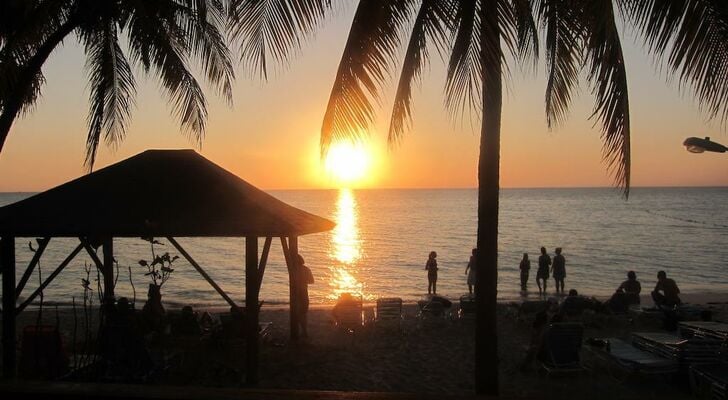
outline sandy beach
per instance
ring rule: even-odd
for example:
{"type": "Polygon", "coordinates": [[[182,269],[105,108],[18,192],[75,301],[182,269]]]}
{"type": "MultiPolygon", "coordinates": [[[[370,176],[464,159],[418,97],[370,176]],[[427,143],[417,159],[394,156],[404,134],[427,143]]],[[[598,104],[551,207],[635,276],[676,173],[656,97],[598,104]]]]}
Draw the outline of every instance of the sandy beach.
{"type": "MultiPolygon", "coordinates": [[[[404,316],[400,330],[384,329],[371,322],[353,335],[336,328],[329,305],[313,305],[309,312],[309,338],[299,343],[291,343],[288,338],[288,309],[282,305],[263,306],[259,321],[272,323],[270,334],[262,343],[260,358],[260,388],[353,391],[381,391],[467,395],[474,391],[474,327],[472,321],[452,320],[423,321],[417,318],[418,305],[409,303],[403,306],[404,316]]],[[[691,395],[687,379],[629,379],[593,363],[587,350],[581,351],[584,363],[592,366],[592,370],[573,376],[545,376],[535,362],[524,367],[523,362],[531,335],[531,321],[528,316],[519,318],[515,304],[499,304],[499,336],[501,392],[508,396],[537,396],[548,393],[549,397],[582,398],[611,398],[616,395],[655,398],[683,398],[691,395]]],[[[163,338],[170,363],[175,365],[168,373],[157,376],[151,383],[182,385],[221,386],[237,386],[244,363],[244,345],[241,341],[225,349],[197,339],[187,339],[184,351],[172,350],[177,338],[163,338]]],[[[632,318],[627,315],[607,315],[588,313],[577,318],[585,327],[585,337],[628,337],[633,331],[660,331],[661,322],[647,318],[632,318]]],[[[703,293],[683,296],[686,302],[703,305],[712,312],[714,320],[728,320],[728,295],[717,293],[703,293]]],[[[67,351],[72,347],[73,316],[71,310],[59,307],[58,316],[67,351]]],[[[37,310],[29,310],[20,315],[18,329],[36,322],[37,310]]],[[[53,306],[46,306],[43,319],[46,324],[54,324],[57,318],[53,306]]],[[[364,304],[365,319],[373,319],[374,304],[364,304]]],[[[217,313],[225,310],[212,308],[208,312],[217,313]]],[[[82,328],[78,328],[77,337],[83,337],[82,328]]]]}

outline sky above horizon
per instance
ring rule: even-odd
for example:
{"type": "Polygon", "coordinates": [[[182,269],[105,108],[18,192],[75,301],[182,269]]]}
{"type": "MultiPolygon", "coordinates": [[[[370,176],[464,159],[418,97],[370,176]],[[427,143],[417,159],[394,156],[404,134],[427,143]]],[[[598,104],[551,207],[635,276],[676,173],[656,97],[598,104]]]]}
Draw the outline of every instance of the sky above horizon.
{"type": "MultiPolygon", "coordinates": [[[[266,83],[238,65],[233,108],[228,107],[208,89],[209,120],[200,154],[263,189],[297,189],[338,187],[320,158],[318,144],[321,123],[355,7],[344,7],[329,18],[287,66],[279,67],[266,83]]],[[[567,122],[550,132],[546,126],[544,110],[545,71],[542,61],[531,71],[512,65],[504,96],[501,153],[501,187],[588,187],[611,186],[612,178],[601,159],[600,131],[589,118],[594,100],[584,78],[579,93],[575,96],[567,122]]],[[[680,143],[688,136],[710,136],[718,142],[728,143],[726,131],[719,121],[707,121],[688,91],[680,91],[676,82],[671,82],[628,30],[622,32],[628,72],[632,130],[632,186],[728,186],[728,155],[715,153],[689,154],[680,143]]],[[[413,126],[400,145],[387,147],[386,136],[396,78],[383,95],[376,125],[372,127],[366,147],[372,155],[369,172],[353,186],[373,188],[441,188],[477,186],[479,122],[454,118],[443,107],[445,68],[435,51],[423,78],[422,86],[414,91],[413,126]]],[[[83,165],[88,97],[83,52],[72,37],[52,55],[44,70],[47,82],[41,99],[32,113],[15,122],[0,157],[0,191],[42,191],[85,174],[83,165]]],[[[96,170],[150,148],[195,148],[196,144],[182,134],[159,90],[158,82],[137,71],[138,93],[126,139],[116,149],[100,146],[96,170]]]]}

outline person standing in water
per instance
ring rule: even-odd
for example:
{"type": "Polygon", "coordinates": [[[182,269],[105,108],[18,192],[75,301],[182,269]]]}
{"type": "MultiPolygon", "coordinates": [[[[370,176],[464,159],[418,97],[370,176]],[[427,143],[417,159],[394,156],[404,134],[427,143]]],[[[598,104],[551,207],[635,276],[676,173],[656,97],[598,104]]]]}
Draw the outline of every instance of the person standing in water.
{"type": "Polygon", "coordinates": [[[539,294],[545,294],[547,286],[547,281],[549,277],[549,268],[552,263],[551,258],[547,253],[545,247],[540,247],[541,255],[539,256],[538,263],[539,265],[536,278],[539,289],[539,294]]]}
{"type": "Polygon", "coordinates": [[[470,296],[473,294],[473,289],[476,283],[476,277],[477,253],[477,249],[472,249],[472,254],[468,263],[466,267],[465,273],[467,276],[467,282],[470,296]]]}
{"type": "Polygon", "coordinates": [[[554,250],[556,254],[553,259],[552,271],[552,275],[554,279],[556,287],[556,292],[563,294],[564,292],[564,280],[566,275],[565,264],[565,258],[561,253],[563,248],[559,247],[554,250]]]}
{"type": "Polygon", "coordinates": [[[530,261],[527,253],[523,253],[523,257],[520,263],[520,272],[521,290],[526,292],[527,288],[527,284],[529,276],[529,272],[531,267],[530,261]]]}
{"type": "Polygon", "coordinates": [[[437,262],[436,260],[437,254],[435,251],[431,251],[425,266],[425,270],[427,270],[428,276],[428,294],[436,294],[437,270],[438,272],[437,262]]]}

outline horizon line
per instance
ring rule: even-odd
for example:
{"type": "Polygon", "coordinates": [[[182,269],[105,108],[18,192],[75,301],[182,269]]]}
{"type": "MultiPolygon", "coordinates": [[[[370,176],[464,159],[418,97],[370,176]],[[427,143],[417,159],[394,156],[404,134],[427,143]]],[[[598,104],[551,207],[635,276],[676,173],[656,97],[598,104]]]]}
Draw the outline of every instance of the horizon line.
{"type": "MultiPolygon", "coordinates": [[[[478,186],[464,187],[347,187],[344,186],[340,187],[304,188],[269,188],[259,187],[259,189],[266,191],[325,191],[346,189],[355,190],[469,190],[478,189],[478,186]]],[[[499,189],[514,190],[548,190],[571,189],[612,189],[616,191],[621,191],[621,188],[613,186],[532,186],[528,187],[512,186],[502,187],[499,189]]],[[[706,189],[713,188],[719,189],[724,188],[728,188],[728,185],[641,185],[637,186],[631,186],[630,189],[668,189],[691,188],[702,188],[706,189]]],[[[14,191],[0,191],[0,194],[18,194],[33,193],[31,194],[41,193],[56,187],[54,187],[39,191],[30,191],[26,190],[14,191]]]]}

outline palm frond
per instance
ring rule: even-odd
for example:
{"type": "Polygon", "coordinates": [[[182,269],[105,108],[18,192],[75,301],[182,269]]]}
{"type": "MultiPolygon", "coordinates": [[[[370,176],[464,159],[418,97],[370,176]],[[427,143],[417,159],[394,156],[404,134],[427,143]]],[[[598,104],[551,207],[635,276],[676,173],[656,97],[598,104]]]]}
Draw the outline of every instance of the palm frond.
{"type": "Polygon", "coordinates": [[[189,4],[182,8],[180,14],[186,20],[183,24],[186,30],[186,35],[189,39],[191,53],[199,62],[209,82],[216,87],[220,95],[231,105],[233,100],[232,88],[235,75],[231,52],[227,46],[224,34],[228,21],[224,4],[218,0],[186,0],[189,4]]]}
{"type": "Polygon", "coordinates": [[[456,115],[462,115],[467,108],[478,112],[481,107],[482,69],[480,49],[480,33],[479,0],[459,0],[454,15],[454,20],[453,24],[454,36],[451,54],[448,65],[445,89],[445,105],[450,112],[456,115]]]}
{"type": "Polygon", "coordinates": [[[85,164],[89,169],[93,168],[99,143],[102,136],[108,145],[114,145],[123,140],[136,93],[134,77],[130,66],[119,45],[117,30],[115,22],[106,22],[97,30],[85,33],[82,38],[87,56],[86,67],[91,90],[89,95],[90,107],[88,122],[89,128],[86,145],[86,157],[85,164]]]}
{"type": "Polygon", "coordinates": [[[529,59],[533,60],[534,67],[538,61],[539,49],[539,45],[537,25],[533,14],[535,7],[534,0],[512,0],[512,13],[514,20],[514,26],[515,26],[517,50],[514,55],[523,62],[529,59]]]}
{"type": "Polygon", "coordinates": [[[652,53],[660,57],[667,55],[667,65],[672,72],[679,77],[681,83],[690,86],[702,108],[710,118],[719,117],[724,123],[728,122],[728,3],[724,0],[684,0],[666,1],[648,0],[637,2],[621,1],[622,6],[628,16],[640,29],[645,41],[652,53]]]}
{"type": "Polygon", "coordinates": [[[332,141],[344,139],[360,140],[374,119],[375,111],[371,101],[378,100],[379,91],[389,75],[399,45],[402,28],[407,21],[409,14],[413,9],[411,1],[361,0],[357,8],[346,45],[341,59],[322,125],[320,146],[323,157],[332,141]]]}
{"type": "Polygon", "coordinates": [[[589,71],[589,79],[593,86],[593,90],[596,100],[593,115],[601,124],[601,136],[603,143],[603,158],[614,177],[616,184],[622,187],[624,195],[628,198],[630,187],[630,165],[631,161],[630,144],[630,125],[628,88],[624,57],[615,19],[612,0],[588,0],[584,9],[586,24],[586,48],[589,71]]]}
{"type": "Polygon", "coordinates": [[[421,77],[421,72],[429,58],[428,46],[431,41],[442,53],[447,46],[449,26],[454,4],[452,0],[423,0],[416,17],[410,36],[410,40],[405,54],[396,94],[389,128],[388,141],[391,144],[399,141],[411,124],[411,110],[412,84],[421,77]]]}
{"type": "Polygon", "coordinates": [[[136,3],[127,19],[126,26],[130,54],[134,62],[141,65],[147,73],[152,72],[160,78],[165,93],[169,100],[174,115],[179,119],[184,131],[190,134],[199,145],[204,137],[207,115],[207,102],[203,91],[198,82],[189,69],[187,61],[190,51],[190,44],[184,28],[178,25],[178,14],[163,7],[155,8],[143,0],[128,0],[136,3]]]}
{"type": "Polygon", "coordinates": [[[579,8],[575,8],[571,0],[542,0],[539,7],[539,17],[546,36],[545,44],[547,76],[547,84],[545,97],[547,126],[550,128],[561,123],[566,119],[573,93],[578,83],[579,72],[583,64],[584,31],[582,17],[584,12],[579,8]]]}
{"type": "Polygon", "coordinates": [[[297,51],[300,47],[303,39],[311,34],[326,14],[331,5],[331,0],[232,0],[231,5],[232,24],[231,29],[233,37],[240,40],[241,59],[247,69],[258,72],[263,78],[267,80],[270,59],[280,63],[287,62],[292,52],[297,51]]]}

